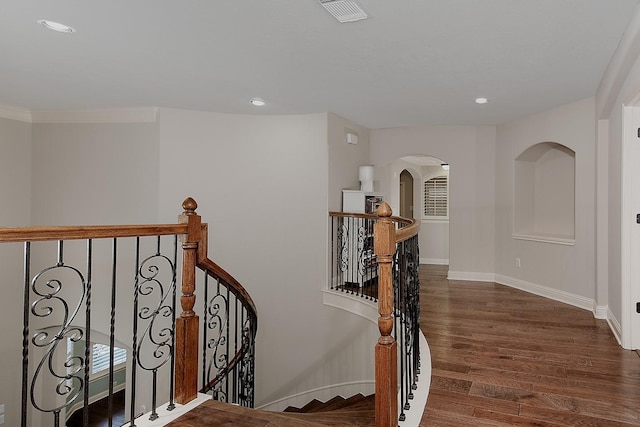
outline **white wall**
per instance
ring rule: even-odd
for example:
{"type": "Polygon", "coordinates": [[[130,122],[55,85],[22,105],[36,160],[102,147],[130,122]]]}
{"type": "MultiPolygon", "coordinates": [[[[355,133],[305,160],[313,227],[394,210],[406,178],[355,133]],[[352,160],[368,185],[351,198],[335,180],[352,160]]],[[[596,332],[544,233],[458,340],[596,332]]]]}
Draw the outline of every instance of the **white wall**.
{"type": "MultiPolygon", "coordinates": [[[[361,345],[355,338],[370,327],[371,323],[335,309],[323,306],[321,290],[327,285],[327,227],[329,167],[328,127],[326,114],[287,116],[248,116],[161,109],[159,114],[160,174],[160,213],[162,222],[174,220],[176,208],[186,196],[193,196],[199,205],[198,212],[209,225],[210,256],[245,286],[257,305],[259,318],[256,358],[256,405],[261,406],[285,397],[342,381],[355,381],[372,377],[373,373],[365,371],[356,362],[345,369],[345,356],[361,345]]],[[[333,132],[340,133],[340,119],[331,118],[333,132]]],[[[345,179],[336,177],[335,186],[342,186],[345,179]]],[[[360,154],[354,154],[353,165],[361,160],[360,154]]],[[[334,204],[338,200],[333,193],[334,204]]]]}
{"type": "MultiPolygon", "coordinates": [[[[449,255],[449,223],[448,219],[426,219],[423,215],[423,200],[424,196],[421,191],[418,205],[420,206],[419,216],[421,219],[421,227],[419,237],[420,258],[422,263],[448,265],[449,255]]],[[[451,172],[443,170],[441,166],[423,166],[421,170],[420,188],[423,189],[423,182],[439,176],[445,176],[449,178],[451,172]]]]}
{"type": "MultiPolygon", "coordinates": [[[[3,365],[0,371],[0,403],[5,403],[5,425],[10,426],[20,425],[20,404],[22,336],[22,317],[23,281],[21,268],[16,269],[11,267],[23,265],[21,244],[1,244],[0,249],[0,289],[2,293],[0,300],[0,310],[3,326],[0,330],[0,359],[3,365]]],[[[0,118],[0,226],[4,227],[29,226],[30,210],[31,176],[31,127],[30,123],[0,118]]]]}
{"type": "MultiPolygon", "coordinates": [[[[368,131],[339,117],[325,114],[292,116],[241,116],[162,109],[157,123],[36,123],[2,122],[0,131],[12,136],[16,126],[23,130],[24,152],[2,139],[3,152],[16,153],[3,171],[4,192],[15,200],[11,216],[3,219],[4,224],[28,225],[30,216],[32,224],[90,224],[175,222],[184,198],[192,195],[200,204],[198,211],[210,225],[210,256],[245,284],[258,305],[259,315],[256,380],[256,397],[258,405],[341,382],[368,383],[373,379],[373,350],[361,355],[362,349],[373,348],[377,332],[371,322],[322,304],[322,290],[327,284],[327,226],[329,167],[329,145],[332,151],[331,179],[333,204],[340,202],[340,189],[357,184],[357,166],[368,161],[368,131]],[[360,144],[354,147],[342,145],[344,128],[358,131],[360,144]],[[358,355],[362,362],[353,364],[352,355],[358,355]]],[[[19,358],[20,350],[16,347],[11,354],[19,358]]],[[[118,321],[126,323],[128,316],[122,316],[118,321]]],[[[105,322],[95,321],[96,328],[105,322]]]]}
{"type": "Polygon", "coordinates": [[[587,99],[502,125],[497,127],[496,163],[496,274],[499,280],[510,284],[539,286],[550,291],[550,296],[568,298],[568,302],[592,309],[596,297],[595,290],[595,136],[594,99],[587,99]],[[513,239],[514,160],[526,149],[541,142],[556,142],[575,150],[575,211],[575,245],[571,246],[513,239]],[[515,266],[515,257],[521,259],[521,268],[515,266]]]}
{"type": "Polygon", "coordinates": [[[624,109],[640,105],[640,6],[638,6],[600,83],[596,96],[596,117],[598,121],[598,134],[597,148],[602,164],[598,164],[598,230],[597,260],[598,270],[598,295],[602,304],[608,304],[607,318],[624,348],[640,348],[640,315],[635,310],[635,302],[640,300],[637,263],[639,234],[634,219],[640,199],[637,189],[639,178],[637,171],[638,155],[634,153],[637,148],[637,119],[630,120],[624,109]]]}
{"type": "Polygon", "coordinates": [[[360,189],[360,183],[358,179],[358,167],[370,164],[369,130],[334,114],[328,113],[328,118],[329,169],[328,184],[328,203],[330,211],[342,211],[342,189],[360,189]],[[358,144],[350,144],[346,142],[346,132],[356,133],[358,137],[358,144]]]}
{"type": "MultiPolygon", "coordinates": [[[[481,280],[494,273],[494,203],[495,127],[451,126],[433,126],[429,127],[397,128],[371,130],[371,158],[376,167],[392,176],[389,164],[400,157],[411,155],[429,155],[443,160],[451,165],[450,186],[449,258],[450,272],[462,276],[481,280]]],[[[392,185],[388,184],[382,189],[388,188],[392,191],[392,185]]]]}
{"type": "Polygon", "coordinates": [[[33,150],[32,225],[129,224],[157,222],[158,198],[158,164],[157,123],[117,123],[107,124],[89,123],[53,124],[35,123],[33,127],[33,150]]]}

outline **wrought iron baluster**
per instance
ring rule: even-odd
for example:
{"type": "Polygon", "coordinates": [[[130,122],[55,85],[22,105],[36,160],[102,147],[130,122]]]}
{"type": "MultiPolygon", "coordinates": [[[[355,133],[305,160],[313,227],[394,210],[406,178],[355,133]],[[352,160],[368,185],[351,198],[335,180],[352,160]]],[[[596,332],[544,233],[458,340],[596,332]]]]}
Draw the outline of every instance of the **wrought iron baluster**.
{"type": "MultiPolygon", "coordinates": [[[[174,403],[175,395],[174,387],[175,379],[175,339],[177,303],[177,287],[175,283],[172,287],[172,307],[171,328],[172,332],[171,337],[171,350],[170,373],[169,403],[166,409],[169,411],[175,410],[175,401],[174,403]]],[[[174,267],[174,282],[177,282],[177,269],[176,269],[178,257],[178,236],[173,236],[173,261],[172,263],[174,267]]]]}
{"type": "Polygon", "coordinates": [[[112,427],[113,423],[113,399],[114,389],[113,385],[114,381],[114,360],[116,317],[116,301],[117,279],[117,240],[115,237],[112,242],[112,254],[111,301],[110,321],[109,344],[109,382],[108,401],[109,427],[112,427]]]}
{"type": "Polygon", "coordinates": [[[140,266],[140,237],[136,237],[135,259],[134,284],[133,315],[132,353],[131,374],[131,395],[130,408],[131,420],[130,427],[135,427],[136,411],[136,399],[137,377],[138,341],[138,314],[139,297],[140,279],[138,273],[140,266]]]}
{"type": "Polygon", "coordinates": [[[30,291],[31,244],[32,242],[24,242],[24,271],[23,275],[24,283],[23,310],[22,366],[21,415],[21,427],[27,427],[28,418],[27,416],[28,382],[29,360],[29,313],[30,291]]]}
{"type": "Polygon", "coordinates": [[[29,401],[33,409],[43,414],[52,414],[54,427],[60,426],[61,414],[68,404],[78,397],[86,384],[86,372],[87,357],[71,355],[67,353],[67,339],[76,342],[84,337],[84,329],[73,325],[82,309],[83,302],[89,301],[89,305],[85,312],[90,309],[89,280],[85,278],[90,276],[90,248],[87,255],[87,273],[83,274],[79,269],[64,263],[64,243],[61,239],[57,243],[57,255],[55,263],[31,277],[31,243],[25,243],[23,340],[22,426],[29,425],[29,401]],[[39,356],[37,351],[43,351],[42,355],[30,377],[29,360],[39,356]],[[32,335],[30,330],[32,317],[39,320],[32,335]],[[66,292],[78,297],[72,303],[66,297],[66,292]],[[79,288],[75,293],[73,286],[79,288]],[[34,352],[29,350],[32,345],[34,352]],[[60,358],[65,362],[59,363],[60,358]],[[85,375],[81,374],[84,369],[85,375]]]}
{"type": "Polygon", "coordinates": [[[204,326],[202,329],[202,385],[203,389],[207,386],[208,382],[206,372],[207,374],[207,358],[208,338],[209,312],[207,308],[208,303],[209,299],[209,274],[204,271],[204,288],[203,311],[203,321],[204,326]]]}
{"type": "MultiPolygon", "coordinates": [[[[89,387],[90,365],[91,327],[91,299],[92,251],[92,240],[88,238],[87,245],[87,274],[85,323],[85,353],[84,376],[84,394],[83,398],[84,402],[83,413],[83,421],[84,425],[88,425],[89,421],[89,387]]],[[[112,406],[109,409],[109,414],[112,414],[112,406]]],[[[111,423],[110,421],[109,427],[111,427],[111,423]]]]}
{"type": "Polygon", "coordinates": [[[174,324],[167,326],[163,319],[173,319],[174,311],[171,298],[176,282],[176,267],[170,258],[161,253],[161,238],[157,235],[157,245],[155,253],[145,258],[140,264],[137,273],[141,280],[138,287],[139,297],[146,300],[145,304],[139,308],[136,314],[139,320],[145,321],[146,325],[139,341],[136,362],[142,370],[150,372],[152,376],[152,385],[151,396],[152,404],[150,420],[158,419],[157,408],[157,377],[160,368],[171,361],[173,350],[171,346],[174,333],[174,324]],[[169,283],[163,282],[165,267],[170,276],[169,283]],[[142,351],[144,346],[149,347],[147,352],[142,351]]]}

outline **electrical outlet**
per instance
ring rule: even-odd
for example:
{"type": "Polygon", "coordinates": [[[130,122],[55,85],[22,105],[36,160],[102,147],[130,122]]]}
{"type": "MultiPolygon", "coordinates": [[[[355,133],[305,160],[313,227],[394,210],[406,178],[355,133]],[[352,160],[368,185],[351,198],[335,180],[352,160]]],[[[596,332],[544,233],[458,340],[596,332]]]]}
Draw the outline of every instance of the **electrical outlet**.
{"type": "Polygon", "coordinates": [[[521,262],[520,258],[516,258],[515,261],[515,266],[518,268],[522,267],[521,266],[521,262]]]}

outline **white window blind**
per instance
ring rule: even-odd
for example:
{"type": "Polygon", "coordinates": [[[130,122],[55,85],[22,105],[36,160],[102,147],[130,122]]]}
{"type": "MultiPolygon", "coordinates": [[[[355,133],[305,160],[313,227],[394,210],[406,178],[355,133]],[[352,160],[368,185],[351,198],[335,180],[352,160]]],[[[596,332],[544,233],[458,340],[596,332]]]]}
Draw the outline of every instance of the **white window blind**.
{"type": "Polygon", "coordinates": [[[423,214],[430,217],[435,216],[440,217],[444,217],[448,216],[448,178],[445,176],[440,176],[424,181],[424,207],[423,214]]]}
{"type": "MultiPolygon", "coordinates": [[[[110,354],[108,345],[98,344],[94,344],[92,348],[92,375],[109,369],[109,364],[110,354]]],[[[114,347],[114,367],[127,361],[126,353],[126,349],[114,347]]]]}

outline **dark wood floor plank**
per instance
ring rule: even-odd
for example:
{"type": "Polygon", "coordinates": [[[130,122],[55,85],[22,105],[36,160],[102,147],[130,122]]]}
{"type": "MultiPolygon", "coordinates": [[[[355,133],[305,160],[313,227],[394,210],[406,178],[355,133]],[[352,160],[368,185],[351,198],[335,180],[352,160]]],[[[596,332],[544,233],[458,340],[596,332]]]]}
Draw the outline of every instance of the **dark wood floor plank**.
{"type": "Polygon", "coordinates": [[[431,350],[433,372],[431,390],[421,425],[428,426],[502,425],[511,426],[621,426],[640,425],[640,358],[637,353],[621,349],[605,321],[594,319],[591,312],[494,283],[446,280],[447,267],[420,265],[421,293],[421,326],[431,350]]]}

